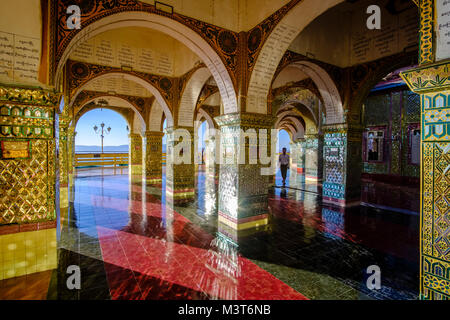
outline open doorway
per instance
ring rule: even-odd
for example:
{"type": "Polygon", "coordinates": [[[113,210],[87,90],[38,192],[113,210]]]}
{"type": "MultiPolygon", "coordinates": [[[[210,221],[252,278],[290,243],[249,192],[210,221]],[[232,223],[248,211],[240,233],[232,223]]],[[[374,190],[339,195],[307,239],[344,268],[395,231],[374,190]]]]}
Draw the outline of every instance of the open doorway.
{"type": "Polygon", "coordinates": [[[115,111],[107,109],[94,109],[83,114],[76,123],[75,132],[74,164],[77,175],[90,174],[128,174],[129,152],[129,141],[128,137],[129,125],[125,118],[119,113],[115,111]]]}
{"type": "Polygon", "coordinates": [[[283,149],[286,148],[286,153],[289,157],[289,163],[285,174],[286,174],[285,186],[287,187],[289,186],[290,170],[292,162],[290,149],[291,139],[289,134],[286,130],[282,129],[278,131],[277,143],[276,154],[276,158],[278,166],[277,167],[277,171],[275,177],[275,186],[283,186],[283,174],[279,159],[283,152],[283,149]]]}

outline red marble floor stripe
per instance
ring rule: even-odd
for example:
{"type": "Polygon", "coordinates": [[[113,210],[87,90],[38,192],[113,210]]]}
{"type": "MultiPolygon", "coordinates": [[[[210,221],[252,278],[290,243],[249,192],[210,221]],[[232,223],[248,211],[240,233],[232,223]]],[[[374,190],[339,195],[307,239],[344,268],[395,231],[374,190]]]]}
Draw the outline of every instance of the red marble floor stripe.
{"type": "MultiPolygon", "coordinates": [[[[116,231],[117,239],[111,239],[111,230],[99,226],[97,228],[104,261],[116,265],[169,282],[225,299],[307,299],[305,297],[269,273],[260,268],[245,258],[239,257],[239,264],[245,272],[241,272],[237,277],[225,276],[223,271],[215,271],[211,259],[216,257],[214,250],[205,250],[182,244],[175,243],[176,234],[173,229],[168,228],[167,241],[147,237],[120,231],[116,231]],[[117,249],[120,243],[122,250],[117,249]],[[109,239],[105,243],[104,239],[109,239]]],[[[93,202],[102,207],[138,213],[142,212],[142,202],[124,199],[109,199],[105,201],[100,197],[93,196],[93,202]]],[[[165,208],[165,216],[170,215],[172,222],[189,222],[189,220],[177,212],[158,203],[159,200],[147,195],[152,202],[146,202],[146,214],[151,216],[162,217],[165,208]]],[[[197,227],[196,233],[203,235],[208,233],[197,227]]],[[[139,187],[133,189],[138,193],[139,187]]]]}
{"type": "Polygon", "coordinates": [[[166,300],[164,299],[176,300],[180,299],[185,300],[205,300],[213,298],[203,293],[156,278],[110,264],[104,263],[108,279],[111,289],[110,291],[112,300],[166,300]]]}
{"type": "MultiPolygon", "coordinates": [[[[141,224],[147,228],[138,232],[133,232],[131,225],[122,230],[133,233],[148,233],[155,237],[164,235],[168,229],[155,225],[155,223],[161,223],[170,224],[170,231],[172,232],[174,241],[198,247],[205,247],[215,238],[197,226],[193,224],[187,219],[172,209],[168,208],[163,212],[160,205],[154,203],[146,202],[146,211],[147,219],[146,224],[141,224]],[[157,218],[157,220],[152,221],[152,218],[157,218]]],[[[142,216],[142,202],[124,199],[115,199],[111,201],[100,203],[99,196],[92,196],[92,201],[98,204],[95,206],[102,206],[107,209],[112,209],[122,211],[128,211],[128,204],[131,203],[130,209],[131,215],[135,215],[142,216]]],[[[110,222],[109,218],[104,218],[105,214],[101,212],[96,212],[96,219],[98,215],[97,225],[103,225],[110,222]]]]}
{"type": "Polygon", "coordinates": [[[240,275],[233,277],[226,277],[224,271],[214,272],[214,264],[210,262],[217,256],[215,252],[162,240],[149,238],[120,231],[116,231],[118,240],[125,253],[126,259],[120,250],[111,251],[111,240],[105,245],[102,239],[102,234],[111,232],[104,227],[98,227],[99,239],[102,250],[103,260],[107,263],[114,264],[134,271],[201,292],[224,299],[226,298],[241,299],[307,299],[305,297],[269,273],[260,268],[245,258],[239,257],[238,264],[241,269],[240,275]]]}

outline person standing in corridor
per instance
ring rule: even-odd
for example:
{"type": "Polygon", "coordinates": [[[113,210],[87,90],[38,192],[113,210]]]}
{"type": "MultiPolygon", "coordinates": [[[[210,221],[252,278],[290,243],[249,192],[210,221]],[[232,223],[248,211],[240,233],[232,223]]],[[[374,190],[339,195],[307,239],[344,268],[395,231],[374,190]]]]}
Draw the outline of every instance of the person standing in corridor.
{"type": "Polygon", "coordinates": [[[279,159],[280,168],[282,176],[283,182],[283,188],[285,185],[286,181],[287,171],[289,168],[290,159],[288,154],[286,153],[287,149],[285,148],[282,149],[282,154],[280,154],[279,159]]]}

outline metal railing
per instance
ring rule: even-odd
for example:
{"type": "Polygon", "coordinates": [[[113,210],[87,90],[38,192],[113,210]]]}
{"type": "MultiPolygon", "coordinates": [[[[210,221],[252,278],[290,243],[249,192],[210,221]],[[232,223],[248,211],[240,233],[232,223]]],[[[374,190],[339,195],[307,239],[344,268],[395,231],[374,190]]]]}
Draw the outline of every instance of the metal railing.
{"type": "MultiPolygon", "coordinates": [[[[75,167],[89,167],[106,166],[110,166],[114,167],[128,165],[129,161],[129,153],[76,153],[75,156],[75,167]]],[[[166,153],[162,153],[162,164],[165,165],[166,163],[166,153]]]]}
{"type": "Polygon", "coordinates": [[[75,167],[82,167],[105,166],[110,166],[114,167],[128,165],[129,157],[128,153],[85,153],[81,154],[77,153],[79,154],[75,154],[75,167]]]}

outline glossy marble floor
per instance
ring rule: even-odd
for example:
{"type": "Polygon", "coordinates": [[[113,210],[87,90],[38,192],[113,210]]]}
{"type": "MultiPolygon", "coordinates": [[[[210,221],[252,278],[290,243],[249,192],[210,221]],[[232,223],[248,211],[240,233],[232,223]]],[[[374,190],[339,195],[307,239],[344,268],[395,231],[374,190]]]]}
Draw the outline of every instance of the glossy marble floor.
{"type": "Polygon", "coordinates": [[[49,269],[49,271],[40,272],[32,274],[4,280],[0,281],[0,300],[46,300],[51,279],[53,271],[49,269]]]}
{"type": "MultiPolygon", "coordinates": [[[[198,183],[196,200],[186,205],[174,207],[164,194],[165,182],[159,187],[144,186],[139,180],[131,182],[126,170],[120,171],[90,169],[78,171],[72,196],[70,210],[61,220],[58,269],[53,273],[47,298],[52,299],[341,299],[416,299],[418,295],[419,271],[419,220],[417,216],[360,207],[344,211],[322,206],[320,199],[320,186],[305,183],[303,177],[291,171],[289,183],[296,189],[271,188],[269,201],[271,216],[270,229],[232,241],[217,223],[217,183],[202,170],[197,175],[198,183]],[[369,290],[366,285],[367,267],[375,264],[381,268],[381,290],[369,290]],[[68,290],[66,284],[68,265],[76,265],[81,267],[81,290],[68,290]]],[[[277,175],[277,186],[282,181],[277,175]]]]}

